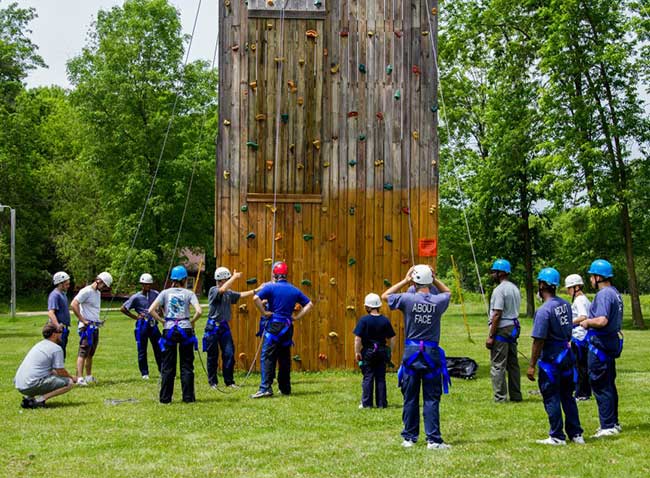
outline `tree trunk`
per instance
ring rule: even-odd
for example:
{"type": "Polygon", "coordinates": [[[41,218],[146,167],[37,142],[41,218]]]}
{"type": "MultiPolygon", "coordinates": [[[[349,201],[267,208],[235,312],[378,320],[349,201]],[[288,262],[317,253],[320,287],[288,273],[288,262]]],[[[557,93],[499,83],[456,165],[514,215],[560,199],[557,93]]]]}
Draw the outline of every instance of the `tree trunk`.
{"type": "Polygon", "coordinates": [[[626,263],[628,275],[628,284],[631,298],[632,316],[634,326],[641,329],[645,329],[645,325],[641,308],[634,261],[631,224],[627,202],[623,202],[621,210],[621,215],[624,231],[626,263]]]}
{"type": "Polygon", "coordinates": [[[526,185],[526,181],[522,181],[520,188],[520,208],[522,235],[524,246],[525,283],[526,295],[526,316],[533,318],[535,310],[535,299],[533,285],[532,243],[529,219],[530,214],[528,204],[528,193],[526,185]]]}

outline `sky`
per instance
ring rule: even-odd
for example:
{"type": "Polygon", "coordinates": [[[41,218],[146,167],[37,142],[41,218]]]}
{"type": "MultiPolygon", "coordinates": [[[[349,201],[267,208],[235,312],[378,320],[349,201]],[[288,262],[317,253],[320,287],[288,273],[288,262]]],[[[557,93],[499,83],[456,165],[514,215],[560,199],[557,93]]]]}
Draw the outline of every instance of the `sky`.
{"type": "MultiPolygon", "coordinates": [[[[0,0],[0,7],[4,7],[10,2],[15,2],[22,8],[34,7],[38,17],[28,25],[32,33],[28,35],[32,42],[39,47],[38,52],[50,68],[39,68],[30,72],[26,80],[27,87],[58,85],[67,88],[72,87],[67,79],[66,62],[79,54],[86,42],[87,33],[99,10],[121,5],[124,1],[110,0],[0,0]]],[[[218,0],[171,0],[170,2],[180,11],[183,33],[191,33],[197,9],[200,3],[199,17],[190,53],[190,61],[203,58],[211,63],[217,34],[218,23],[217,8],[218,0]]]]}

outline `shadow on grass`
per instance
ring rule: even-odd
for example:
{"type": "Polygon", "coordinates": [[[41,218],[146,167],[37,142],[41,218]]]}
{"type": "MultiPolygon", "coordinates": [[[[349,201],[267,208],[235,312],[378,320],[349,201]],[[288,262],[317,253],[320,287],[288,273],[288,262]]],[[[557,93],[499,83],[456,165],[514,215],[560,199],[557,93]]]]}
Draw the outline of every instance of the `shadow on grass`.
{"type": "Polygon", "coordinates": [[[36,335],[32,333],[0,333],[0,338],[34,338],[36,335]]]}

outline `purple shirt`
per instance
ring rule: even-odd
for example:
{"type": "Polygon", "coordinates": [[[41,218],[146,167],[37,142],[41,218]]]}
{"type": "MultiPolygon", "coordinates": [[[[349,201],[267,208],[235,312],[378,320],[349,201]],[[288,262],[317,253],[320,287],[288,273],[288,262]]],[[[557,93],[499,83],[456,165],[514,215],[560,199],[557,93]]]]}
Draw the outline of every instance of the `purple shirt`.
{"type": "Polygon", "coordinates": [[[401,310],[404,316],[405,330],[405,340],[419,340],[439,342],[440,336],[440,328],[441,316],[447,309],[450,302],[451,294],[447,292],[438,294],[426,293],[408,293],[392,294],[388,296],[388,304],[391,310],[401,310]]]}
{"type": "Polygon", "coordinates": [[[70,326],[70,318],[69,305],[67,296],[58,289],[58,288],[54,288],[50,293],[48,299],[48,310],[54,310],[55,315],[59,323],[70,326]]]}
{"type": "Polygon", "coordinates": [[[150,307],[158,296],[160,292],[153,290],[149,290],[146,295],[142,293],[142,291],[136,293],[129,297],[125,303],[124,301],[123,307],[127,310],[135,310],[138,315],[144,313],[146,318],[152,318],[148,312],[150,307]]]}

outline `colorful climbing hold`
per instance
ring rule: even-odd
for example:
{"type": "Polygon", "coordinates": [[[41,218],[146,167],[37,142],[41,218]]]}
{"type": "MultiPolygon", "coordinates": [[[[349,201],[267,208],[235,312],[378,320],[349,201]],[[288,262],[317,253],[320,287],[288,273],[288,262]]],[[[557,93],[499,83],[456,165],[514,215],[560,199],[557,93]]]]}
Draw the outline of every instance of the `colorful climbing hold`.
{"type": "Polygon", "coordinates": [[[229,179],[231,175],[230,171],[226,170],[224,170],[223,175],[224,179],[227,180],[229,179]]]}
{"type": "Polygon", "coordinates": [[[351,160],[348,162],[349,166],[353,167],[357,165],[359,163],[355,160],[351,160]]]}
{"type": "Polygon", "coordinates": [[[312,284],[312,282],[311,281],[307,279],[303,279],[301,282],[301,285],[306,286],[311,286],[312,284]]]}
{"type": "Polygon", "coordinates": [[[237,52],[239,50],[239,46],[238,44],[231,47],[231,48],[233,52],[237,52]]]}
{"type": "Polygon", "coordinates": [[[437,103],[434,103],[431,107],[431,109],[430,107],[431,112],[436,113],[438,111],[439,107],[437,103]]]}
{"type": "Polygon", "coordinates": [[[313,29],[310,29],[306,31],[306,36],[311,39],[315,39],[319,36],[317,31],[313,29]]]}
{"type": "Polygon", "coordinates": [[[305,241],[309,241],[313,239],[314,236],[312,234],[306,233],[308,234],[303,234],[303,238],[305,241]]]}
{"type": "Polygon", "coordinates": [[[377,119],[381,121],[384,119],[384,114],[381,112],[377,112],[376,115],[377,119]]]}
{"type": "Polygon", "coordinates": [[[334,233],[333,233],[328,237],[328,241],[332,242],[333,241],[337,238],[337,235],[334,233]]]}
{"type": "Polygon", "coordinates": [[[248,240],[254,239],[256,238],[256,234],[254,232],[250,232],[246,235],[246,239],[250,239],[248,240]]]}
{"type": "Polygon", "coordinates": [[[245,360],[247,357],[246,353],[242,352],[238,355],[238,356],[240,360],[245,360]]]}
{"type": "Polygon", "coordinates": [[[279,233],[276,233],[274,240],[277,241],[279,241],[283,239],[283,234],[281,232],[277,232],[279,233]]]}
{"type": "Polygon", "coordinates": [[[223,119],[223,125],[227,127],[231,125],[231,122],[229,120],[225,119],[224,121],[223,119]]]}
{"type": "Polygon", "coordinates": [[[338,34],[342,37],[348,37],[349,35],[349,31],[345,30],[343,31],[342,31],[338,34]]]}
{"type": "Polygon", "coordinates": [[[290,93],[291,91],[292,93],[297,91],[297,87],[296,83],[292,80],[288,80],[287,82],[289,89],[290,93]]]}
{"type": "Polygon", "coordinates": [[[359,113],[356,111],[351,111],[347,113],[348,118],[355,118],[359,116],[359,113]]]}
{"type": "Polygon", "coordinates": [[[266,258],[263,260],[264,264],[271,265],[273,261],[272,258],[266,258]]]}
{"type": "Polygon", "coordinates": [[[362,63],[358,65],[360,66],[358,67],[360,72],[364,74],[366,73],[366,68],[365,64],[362,63]]]}
{"type": "Polygon", "coordinates": [[[259,144],[254,141],[247,141],[246,145],[252,149],[252,150],[257,151],[259,148],[259,144]]]}
{"type": "Polygon", "coordinates": [[[300,355],[297,354],[293,356],[292,359],[297,362],[301,362],[301,358],[300,355]]]}
{"type": "Polygon", "coordinates": [[[295,150],[295,143],[294,145],[293,143],[289,145],[289,149],[290,153],[292,153],[293,154],[295,150]]]}
{"type": "Polygon", "coordinates": [[[389,65],[387,65],[386,69],[386,73],[387,75],[391,75],[393,70],[393,67],[390,63],[389,65]]]}
{"type": "Polygon", "coordinates": [[[266,169],[270,171],[271,170],[273,169],[274,161],[272,160],[267,160],[266,163],[266,169]]]}
{"type": "Polygon", "coordinates": [[[407,258],[403,258],[400,260],[401,264],[405,264],[409,263],[409,259],[407,258]]]}
{"type": "Polygon", "coordinates": [[[374,167],[379,167],[384,165],[384,160],[378,160],[374,161],[374,167]]]}
{"type": "Polygon", "coordinates": [[[297,203],[293,205],[295,212],[300,213],[302,209],[301,204],[297,203]]]}
{"type": "Polygon", "coordinates": [[[272,30],[273,28],[273,23],[269,22],[266,25],[266,29],[268,30],[272,30]]]}
{"type": "Polygon", "coordinates": [[[354,266],[352,265],[356,264],[356,260],[353,258],[349,258],[348,261],[348,265],[350,266],[354,266]]]}
{"type": "Polygon", "coordinates": [[[301,106],[304,104],[304,99],[302,97],[298,97],[297,99],[297,103],[300,107],[301,106]]]}
{"type": "Polygon", "coordinates": [[[241,212],[247,212],[248,210],[248,206],[245,204],[240,207],[241,212]]]}
{"type": "Polygon", "coordinates": [[[432,7],[431,10],[431,14],[434,16],[438,14],[438,8],[434,7],[432,7]]]}
{"type": "Polygon", "coordinates": [[[409,208],[405,206],[406,207],[402,207],[401,210],[402,213],[408,215],[410,214],[410,210],[409,208]]]}
{"type": "Polygon", "coordinates": [[[384,183],[383,188],[385,189],[383,190],[392,191],[393,189],[393,184],[391,183],[384,183]]]}
{"type": "Polygon", "coordinates": [[[351,216],[355,215],[356,210],[355,207],[350,207],[348,211],[349,215],[351,216]]]}
{"type": "Polygon", "coordinates": [[[412,69],[413,74],[417,75],[421,74],[421,70],[418,65],[414,65],[413,64],[412,69]]]}
{"type": "Polygon", "coordinates": [[[286,61],[286,58],[284,57],[275,57],[274,60],[276,64],[278,64],[286,61]]]}
{"type": "Polygon", "coordinates": [[[421,32],[422,36],[427,36],[429,35],[429,31],[423,31],[421,32]]]}
{"type": "Polygon", "coordinates": [[[388,279],[385,278],[384,277],[383,282],[386,287],[390,287],[392,284],[388,279]]]}
{"type": "Polygon", "coordinates": [[[393,242],[392,236],[390,234],[386,234],[385,236],[384,234],[384,239],[388,242],[393,242]]]}
{"type": "Polygon", "coordinates": [[[323,161],[323,168],[328,168],[330,167],[330,163],[329,161],[325,161],[324,163],[323,161]]]}
{"type": "Polygon", "coordinates": [[[412,134],[413,139],[416,141],[420,140],[419,139],[419,132],[417,131],[413,131],[412,134]]]}
{"type": "Polygon", "coordinates": [[[356,307],[352,305],[348,305],[346,308],[347,311],[355,311],[356,309],[356,307]]]}
{"type": "Polygon", "coordinates": [[[336,278],[332,277],[329,280],[329,284],[333,286],[337,284],[336,278]]]}
{"type": "Polygon", "coordinates": [[[249,83],[249,87],[254,90],[257,88],[257,83],[256,81],[252,81],[250,82],[249,83]]]}
{"type": "Polygon", "coordinates": [[[289,114],[285,113],[281,114],[281,121],[285,124],[287,124],[289,119],[289,114]]]}
{"type": "Polygon", "coordinates": [[[338,338],[338,333],[334,331],[330,331],[328,334],[329,337],[332,338],[338,338]]]}
{"type": "Polygon", "coordinates": [[[251,277],[246,280],[246,283],[250,285],[253,284],[257,283],[257,278],[255,277],[251,277]]]}
{"type": "Polygon", "coordinates": [[[296,166],[298,170],[300,170],[304,169],[304,164],[300,162],[296,164],[296,166]]]}
{"type": "Polygon", "coordinates": [[[312,144],[315,149],[320,150],[320,140],[317,139],[312,141],[312,144]]]}
{"type": "Polygon", "coordinates": [[[363,141],[362,142],[366,140],[367,136],[363,133],[358,136],[359,141],[363,141]]]}
{"type": "Polygon", "coordinates": [[[429,210],[429,214],[432,215],[434,214],[437,208],[435,205],[431,205],[433,206],[430,206],[429,210]]]}
{"type": "Polygon", "coordinates": [[[256,43],[252,43],[251,45],[250,43],[250,47],[251,51],[255,52],[256,50],[256,45],[257,47],[256,43]]]}
{"type": "Polygon", "coordinates": [[[323,361],[327,361],[328,359],[327,355],[323,353],[320,353],[318,356],[319,360],[323,361]]]}
{"type": "Polygon", "coordinates": [[[274,1],[272,0],[267,0],[267,4],[269,7],[273,7],[274,5],[274,1]]]}
{"type": "Polygon", "coordinates": [[[401,92],[398,88],[398,91],[397,89],[394,95],[394,99],[396,100],[400,100],[401,96],[401,92]]]}
{"type": "Polygon", "coordinates": [[[394,33],[397,38],[401,38],[403,36],[403,32],[399,30],[394,30],[394,33]]]}
{"type": "Polygon", "coordinates": [[[333,75],[334,74],[338,73],[340,67],[339,64],[332,64],[331,69],[330,67],[330,71],[333,75]]]}
{"type": "Polygon", "coordinates": [[[257,114],[255,117],[256,120],[258,121],[262,121],[266,120],[266,115],[264,114],[257,114]]]}
{"type": "Polygon", "coordinates": [[[241,314],[242,313],[248,313],[247,304],[242,304],[238,307],[241,314]]]}
{"type": "Polygon", "coordinates": [[[298,61],[299,65],[302,66],[305,64],[305,59],[301,58],[298,61]]]}

